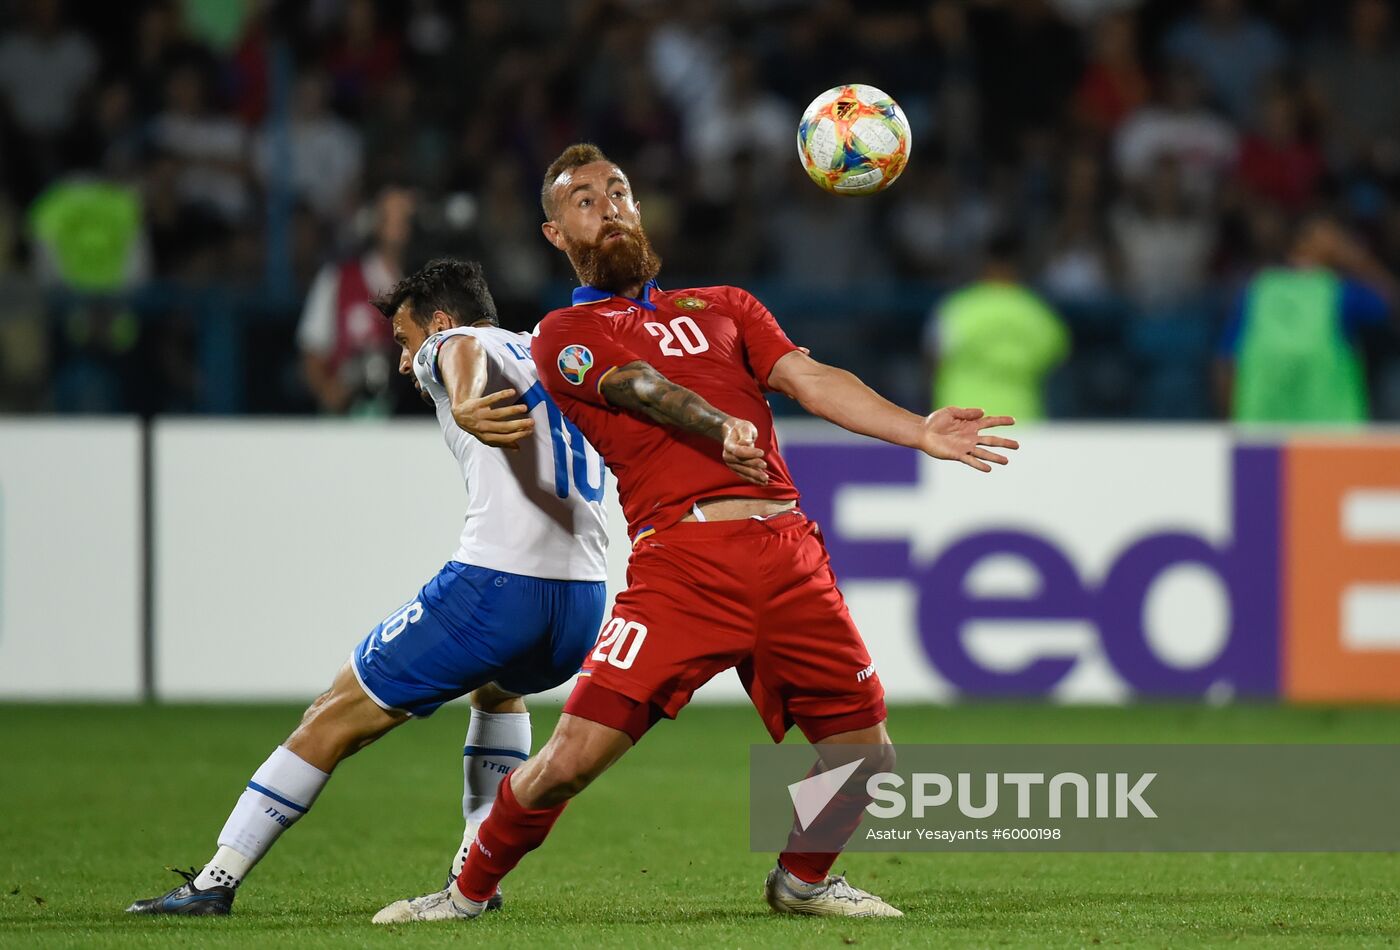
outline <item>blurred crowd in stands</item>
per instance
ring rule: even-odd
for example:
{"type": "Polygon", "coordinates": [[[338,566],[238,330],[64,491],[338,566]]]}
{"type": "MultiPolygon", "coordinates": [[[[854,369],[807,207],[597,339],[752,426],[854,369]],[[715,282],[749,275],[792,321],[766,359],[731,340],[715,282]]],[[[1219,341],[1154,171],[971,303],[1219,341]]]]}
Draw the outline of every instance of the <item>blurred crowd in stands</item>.
{"type": "MultiPolygon", "coordinates": [[[[412,405],[366,297],[436,253],[482,258],[506,324],[523,330],[569,298],[566,262],[540,238],[539,174],[567,143],[592,140],[627,169],[663,263],[662,286],[733,282],[753,289],[813,353],[854,369],[895,400],[918,410],[930,402],[926,325],[945,295],[994,266],[1030,286],[1058,320],[1044,411],[1051,417],[1209,419],[1225,412],[1210,378],[1225,327],[1251,274],[1284,258],[1301,222],[1324,215],[1390,272],[1400,266],[1400,18],[1387,0],[480,0],[139,0],[118,4],[0,0],[0,410],[395,413],[412,405]],[[874,198],[839,199],[814,188],[798,166],[794,131],[803,106],[824,89],[842,82],[871,82],[899,100],[915,130],[911,164],[894,188],[874,198]]],[[[1400,418],[1400,348],[1384,322],[1355,330],[1376,418],[1400,418]]]]}

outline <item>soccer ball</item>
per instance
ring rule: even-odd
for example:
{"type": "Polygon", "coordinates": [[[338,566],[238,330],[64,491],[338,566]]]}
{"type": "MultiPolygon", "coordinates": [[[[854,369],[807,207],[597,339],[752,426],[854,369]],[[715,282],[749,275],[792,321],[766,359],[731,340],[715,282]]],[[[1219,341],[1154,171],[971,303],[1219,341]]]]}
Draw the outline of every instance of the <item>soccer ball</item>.
{"type": "Polygon", "coordinates": [[[829,89],[812,101],[803,114],[797,136],[799,156],[805,170],[818,187],[838,195],[869,195],[883,190],[897,179],[907,163],[912,142],[908,121],[898,104],[881,90],[869,85],[851,84],[829,89]]]}

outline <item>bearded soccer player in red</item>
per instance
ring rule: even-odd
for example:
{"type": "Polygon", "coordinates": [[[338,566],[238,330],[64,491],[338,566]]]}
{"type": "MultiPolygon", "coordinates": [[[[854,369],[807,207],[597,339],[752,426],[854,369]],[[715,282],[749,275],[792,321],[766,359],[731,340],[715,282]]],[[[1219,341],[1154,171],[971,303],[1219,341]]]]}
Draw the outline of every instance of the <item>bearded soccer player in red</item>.
{"type": "MultiPolygon", "coordinates": [[[[982,431],[1014,422],[1010,417],[986,417],[980,409],[945,408],[922,418],[887,402],[848,372],[818,363],[790,341],[768,311],[743,289],[725,286],[666,291],[655,283],[660,265],[640,225],[640,212],[624,172],[592,145],[574,145],[553,162],[543,181],[544,236],[569,258],[581,282],[570,306],[546,315],[530,347],[545,391],[599,452],[616,477],[633,547],[626,590],[621,593],[550,740],[538,755],[508,775],[456,881],[442,892],[390,904],[373,919],[384,922],[478,916],[507,872],[544,839],[567,802],[627,751],[657,720],[674,717],[701,684],[734,666],[775,742],[795,723],[811,743],[822,743],[825,768],[838,767],[843,747],[889,747],[883,689],[831,572],[819,531],[797,508],[799,494],[778,451],[765,391],[784,392],[810,412],[856,432],[986,471],[1008,460],[992,448],[1016,449],[1017,443],[982,431]]],[[[779,912],[831,916],[901,916],[885,901],[828,874],[838,854],[803,850],[803,840],[845,841],[858,825],[868,797],[838,794],[806,832],[795,830],[765,885],[766,899],[779,912]]],[[[864,789],[866,776],[890,768],[892,755],[868,755],[848,787],[864,789]]]]}

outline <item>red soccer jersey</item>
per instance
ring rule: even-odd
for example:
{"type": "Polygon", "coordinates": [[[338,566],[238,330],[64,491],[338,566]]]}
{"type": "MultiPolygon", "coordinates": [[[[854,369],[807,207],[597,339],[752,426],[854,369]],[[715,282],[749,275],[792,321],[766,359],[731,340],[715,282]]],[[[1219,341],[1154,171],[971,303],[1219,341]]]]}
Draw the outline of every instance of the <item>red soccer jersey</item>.
{"type": "Polygon", "coordinates": [[[659,529],[680,520],[698,499],[731,496],[795,500],[799,494],[779,453],[771,411],[762,393],[775,362],[796,348],[767,309],[746,290],[725,286],[664,291],[649,283],[640,301],[581,287],[575,293],[573,306],[549,312],[536,330],[531,351],[545,389],[601,455],[618,482],[621,503],[633,538],[651,528],[659,529]],[[744,481],[722,462],[722,443],[610,407],[600,390],[603,379],[616,368],[638,360],[649,363],[668,379],[695,392],[724,413],[752,422],[758,430],[756,444],[764,450],[769,482],[763,487],[744,481]]]}

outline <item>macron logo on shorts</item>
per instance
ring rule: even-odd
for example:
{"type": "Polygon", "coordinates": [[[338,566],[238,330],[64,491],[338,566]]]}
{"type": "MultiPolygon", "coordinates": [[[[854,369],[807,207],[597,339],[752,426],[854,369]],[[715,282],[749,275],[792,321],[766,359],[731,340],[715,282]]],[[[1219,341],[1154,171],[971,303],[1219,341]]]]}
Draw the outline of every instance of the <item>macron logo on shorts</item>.
{"type": "Polygon", "coordinates": [[[858,672],[856,679],[858,683],[863,682],[875,674],[875,665],[872,661],[870,665],[858,672]]]}

